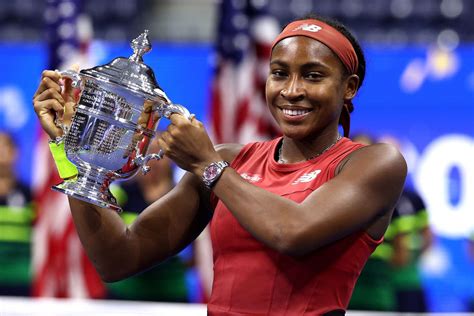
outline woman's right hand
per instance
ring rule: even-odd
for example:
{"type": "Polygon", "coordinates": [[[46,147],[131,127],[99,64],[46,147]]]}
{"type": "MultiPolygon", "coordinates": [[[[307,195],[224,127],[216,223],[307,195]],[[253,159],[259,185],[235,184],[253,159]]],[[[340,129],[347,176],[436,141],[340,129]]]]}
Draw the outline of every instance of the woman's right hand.
{"type": "Polygon", "coordinates": [[[64,80],[59,72],[50,70],[45,70],[42,74],[41,81],[34,95],[33,100],[34,109],[44,131],[53,139],[63,134],[62,129],[55,124],[56,119],[64,124],[69,124],[74,110],[75,101],[73,88],[72,88],[70,80],[64,80]]]}

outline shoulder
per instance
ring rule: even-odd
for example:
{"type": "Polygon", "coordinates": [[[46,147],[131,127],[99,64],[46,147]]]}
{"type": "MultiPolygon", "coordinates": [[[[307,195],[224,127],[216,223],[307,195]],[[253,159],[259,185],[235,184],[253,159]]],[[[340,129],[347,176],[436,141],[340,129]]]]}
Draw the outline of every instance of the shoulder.
{"type": "Polygon", "coordinates": [[[378,214],[375,221],[371,224],[367,230],[372,237],[381,237],[385,231],[396,204],[404,187],[407,171],[407,166],[405,160],[402,155],[396,147],[390,144],[379,143],[362,147],[352,152],[346,160],[340,172],[335,178],[345,184],[345,189],[354,192],[364,201],[364,207],[368,209],[372,209],[373,214],[378,214]]]}
{"type": "Polygon", "coordinates": [[[272,140],[260,142],[252,142],[244,145],[235,143],[230,143],[215,145],[215,149],[221,156],[225,160],[231,162],[239,156],[246,155],[250,155],[254,156],[256,154],[262,153],[266,154],[275,144],[279,140],[278,138],[272,140]]]}
{"type": "Polygon", "coordinates": [[[353,184],[358,187],[363,195],[381,199],[387,202],[386,206],[394,206],[400,195],[404,186],[407,173],[407,165],[402,155],[396,147],[390,144],[385,144],[381,143],[363,147],[351,153],[344,163],[339,173],[336,178],[353,184]]]}
{"type": "Polygon", "coordinates": [[[377,170],[384,173],[388,172],[391,173],[395,172],[405,176],[407,171],[407,165],[405,159],[397,148],[391,144],[381,143],[365,146],[358,149],[351,153],[348,157],[344,168],[356,165],[359,168],[363,168],[364,171],[377,170]]]}
{"type": "Polygon", "coordinates": [[[215,145],[215,149],[220,155],[223,159],[230,162],[234,160],[240,152],[244,146],[245,145],[234,143],[224,143],[226,144],[221,144],[215,145]]]}

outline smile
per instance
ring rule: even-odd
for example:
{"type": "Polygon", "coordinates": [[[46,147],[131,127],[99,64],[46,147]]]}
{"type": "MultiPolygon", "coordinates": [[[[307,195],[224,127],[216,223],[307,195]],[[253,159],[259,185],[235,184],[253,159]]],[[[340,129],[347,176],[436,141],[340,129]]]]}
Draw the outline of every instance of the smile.
{"type": "Polygon", "coordinates": [[[307,114],[312,111],[308,109],[282,109],[283,114],[287,116],[302,116],[307,114]]]}

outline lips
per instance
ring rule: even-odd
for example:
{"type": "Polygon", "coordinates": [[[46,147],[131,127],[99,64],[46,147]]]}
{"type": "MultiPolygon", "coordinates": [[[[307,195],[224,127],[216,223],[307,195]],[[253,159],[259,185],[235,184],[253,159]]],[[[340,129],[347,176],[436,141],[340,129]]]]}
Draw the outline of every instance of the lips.
{"type": "Polygon", "coordinates": [[[307,109],[282,109],[283,114],[287,116],[300,116],[308,114],[311,111],[307,109]]]}
{"type": "Polygon", "coordinates": [[[295,122],[300,121],[305,119],[305,117],[314,109],[310,109],[302,107],[295,107],[292,106],[288,107],[279,107],[280,110],[283,115],[283,119],[289,122],[295,122]]]}

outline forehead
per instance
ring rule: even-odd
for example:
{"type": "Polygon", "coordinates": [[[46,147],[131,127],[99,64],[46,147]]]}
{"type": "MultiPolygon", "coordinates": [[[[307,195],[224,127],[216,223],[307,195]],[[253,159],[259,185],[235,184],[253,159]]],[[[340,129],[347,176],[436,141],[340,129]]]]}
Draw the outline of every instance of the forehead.
{"type": "Polygon", "coordinates": [[[338,57],[333,53],[331,49],[324,44],[314,39],[304,36],[294,36],[283,39],[274,46],[271,57],[271,61],[277,59],[288,63],[299,62],[307,63],[308,62],[315,62],[324,63],[333,66],[337,64],[342,65],[338,57]]]}

